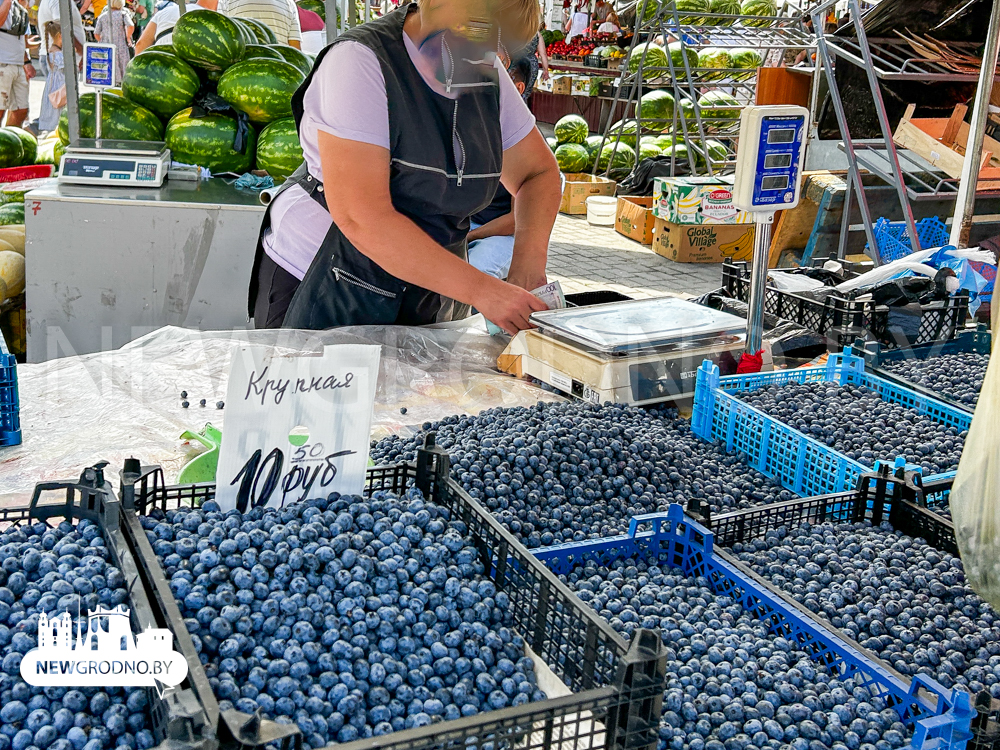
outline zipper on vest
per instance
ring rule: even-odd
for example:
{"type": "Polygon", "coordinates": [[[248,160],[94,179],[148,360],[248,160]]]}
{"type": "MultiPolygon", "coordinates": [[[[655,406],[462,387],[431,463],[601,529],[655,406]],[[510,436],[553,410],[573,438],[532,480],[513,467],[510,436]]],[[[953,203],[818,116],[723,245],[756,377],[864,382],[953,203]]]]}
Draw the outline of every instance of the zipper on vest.
{"type": "Polygon", "coordinates": [[[463,142],[457,128],[458,100],[456,99],[454,104],[453,119],[453,149],[456,142],[458,144],[458,148],[455,152],[456,165],[457,169],[457,186],[460,187],[463,182],[463,176],[466,159],[466,154],[463,142]]]}
{"type": "Polygon", "coordinates": [[[445,84],[446,93],[450,94],[452,86],[455,66],[454,65],[454,59],[446,38],[445,36],[442,36],[442,47],[448,56],[449,67],[445,84]]]}
{"type": "Polygon", "coordinates": [[[395,299],[397,294],[380,288],[366,282],[356,276],[337,267],[333,267],[332,270],[335,277],[338,282],[343,281],[354,285],[376,294],[383,296],[390,299],[395,299]]]}

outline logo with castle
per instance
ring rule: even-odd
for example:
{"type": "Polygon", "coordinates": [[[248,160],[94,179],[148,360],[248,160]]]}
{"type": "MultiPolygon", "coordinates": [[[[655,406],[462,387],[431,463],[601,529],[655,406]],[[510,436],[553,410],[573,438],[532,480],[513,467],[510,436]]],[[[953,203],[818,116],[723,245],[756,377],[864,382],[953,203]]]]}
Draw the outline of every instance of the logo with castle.
{"type": "Polygon", "coordinates": [[[112,609],[97,608],[84,618],[73,619],[69,613],[62,613],[52,618],[41,613],[38,624],[38,647],[25,654],[20,665],[21,676],[30,685],[71,687],[102,686],[156,687],[158,691],[179,685],[187,676],[188,665],[184,656],[173,649],[173,635],[171,630],[149,626],[137,635],[133,636],[129,609],[120,605],[112,609]]]}

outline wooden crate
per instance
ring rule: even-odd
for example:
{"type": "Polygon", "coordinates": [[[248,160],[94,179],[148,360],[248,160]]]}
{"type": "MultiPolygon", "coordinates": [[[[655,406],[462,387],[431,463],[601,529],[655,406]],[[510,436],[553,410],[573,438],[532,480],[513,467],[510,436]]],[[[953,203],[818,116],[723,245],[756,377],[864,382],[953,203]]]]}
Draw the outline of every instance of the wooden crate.
{"type": "MultiPolygon", "coordinates": [[[[893,136],[894,143],[915,153],[949,176],[956,179],[961,177],[970,127],[963,121],[968,108],[964,105],[956,105],[951,118],[912,118],[916,105],[910,104],[907,109],[893,136]]],[[[985,136],[977,191],[1000,191],[1000,143],[989,136],[985,136]]]]}

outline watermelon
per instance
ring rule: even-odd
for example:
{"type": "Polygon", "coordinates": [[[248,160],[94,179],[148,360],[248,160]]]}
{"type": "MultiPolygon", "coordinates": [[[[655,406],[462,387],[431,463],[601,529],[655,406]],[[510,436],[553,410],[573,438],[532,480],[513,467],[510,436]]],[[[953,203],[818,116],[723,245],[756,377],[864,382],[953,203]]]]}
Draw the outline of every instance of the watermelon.
{"type": "Polygon", "coordinates": [[[196,9],[183,14],[173,28],[172,43],[178,54],[188,62],[208,70],[223,70],[242,59],[245,52],[246,43],[240,27],[231,19],[220,13],[205,9],[196,9]]]}
{"type": "Polygon", "coordinates": [[[747,73],[735,75],[733,80],[744,80],[752,78],[757,69],[763,65],[764,60],[760,53],[755,50],[747,48],[738,48],[730,51],[733,68],[748,71],[747,73]]]}
{"type": "Polygon", "coordinates": [[[652,42],[637,44],[630,52],[627,59],[627,70],[631,73],[637,72],[641,61],[643,68],[643,78],[647,80],[666,75],[669,64],[666,49],[652,42]]]}
{"type": "Polygon", "coordinates": [[[280,60],[284,61],[284,57],[275,50],[268,46],[261,44],[248,44],[243,59],[258,58],[280,60]]]}
{"type": "Polygon", "coordinates": [[[658,157],[662,155],[662,150],[654,144],[650,143],[643,144],[640,144],[637,156],[638,161],[645,159],[658,157]]]}
{"type": "Polygon", "coordinates": [[[727,124],[731,121],[739,119],[741,111],[741,105],[732,95],[720,90],[710,90],[699,99],[698,104],[701,109],[702,120],[713,121],[721,125],[727,124]]]}
{"type": "Polygon", "coordinates": [[[224,172],[244,173],[250,169],[253,162],[256,140],[256,131],[250,126],[250,142],[245,153],[241,154],[232,148],[237,126],[235,118],[217,114],[207,114],[202,117],[193,117],[191,107],[175,114],[167,124],[165,140],[174,160],[207,168],[213,173],[224,172]]]}
{"type": "Polygon", "coordinates": [[[639,5],[642,6],[643,1],[646,4],[642,8],[642,21],[647,22],[654,18],[660,10],[661,6],[660,5],[659,0],[639,0],[639,5]]]}
{"type": "Polygon", "coordinates": [[[635,165],[635,151],[630,147],[622,143],[616,144],[613,142],[607,142],[601,150],[598,160],[598,169],[602,171],[609,170],[629,170],[635,165]]]}
{"type": "Polygon", "coordinates": [[[578,173],[586,171],[588,163],[590,162],[590,156],[586,148],[582,145],[575,143],[565,143],[558,146],[555,152],[555,157],[560,170],[565,173],[578,173]]]}
{"type": "Polygon", "coordinates": [[[685,98],[681,100],[681,105],[679,109],[679,113],[680,119],[686,122],[689,128],[697,126],[697,120],[695,116],[695,104],[689,99],[685,98]]]}
{"type": "Polygon", "coordinates": [[[57,144],[62,145],[57,139],[45,141],[39,144],[39,148],[36,155],[35,164],[56,164],[54,156],[54,149],[57,144]]]}
{"type": "Polygon", "coordinates": [[[284,118],[270,123],[260,134],[257,144],[257,168],[265,171],[277,181],[282,181],[298,168],[304,159],[294,118],[284,118]]]}
{"type": "Polygon", "coordinates": [[[642,96],[637,106],[636,114],[644,129],[662,131],[671,126],[674,117],[675,99],[671,94],[663,90],[653,90],[642,96]]]}
{"type": "Polygon", "coordinates": [[[253,58],[229,67],[218,81],[218,94],[237,109],[246,113],[253,122],[264,123],[291,116],[292,112],[291,102],[293,94],[304,79],[300,70],[285,61],[253,58]]]}
{"type": "Polygon", "coordinates": [[[312,67],[312,61],[306,54],[295,48],[289,45],[278,43],[279,44],[268,45],[281,56],[284,60],[297,68],[302,72],[304,76],[308,75],[312,67]]]}
{"type": "Polygon", "coordinates": [[[18,166],[23,163],[24,153],[24,149],[21,139],[9,128],[5,127],[0,129],[0,168],[12,167],[18,166]]]}
{"type": "Polygon", "coordinates": [[[683,143],[676,143],[664,151],[663,155],[667,157],[671,157],[678,163],[687,163],[689,159],[689,151],[687,145],[683,143]]]}
{"type": "Polygon", "coordinates": [[[705,144],[705,148],[709,158],[711,160],[713,169],[716,169],[724,165],[728,158],[729,152],[725,145],[718,140],[708,139],[705,144]]]}
{"type": "Polygon", "coordinates": [[[320,0],[297,0],[297,5],[305,10],[310,10],[320,15],[325,20],[325,4],[320,0]]]}
{"type": "MultiPolygon", "coordinates": [[[[102,138],[147,141],[163,141],[163,124],[153,112],[123,97],[104,97],[102,107],[102,138]]],[[[80,127],[80,136],[84,138],[95,138],[95,108],[96,94],[87,92],[79,97],[80,127]]],[[[60,117],[57,130],[61,143],[69,144],[67,116],[65,110],[60,117]]]]}
{"type": "Polygon", "coordinates": [[[30,165],[35,163],[38,147],[38,141],[32,134],[20,128],[11,127],[3,128],[9,130],[20,139],[23,149],[23,153],[20,165],[30,165]]]}
{"type": "Polygon", "coordinates": [[[251,26],[260,44],[273,44],[279,41],[271,29],[265,23],[254,18],[247,17],[242,19],[247,24],[251,26]]]}
{"type": "Polygon", "coordinates": [[[166,52],[177,55],[176,51],[172,44],[168,43],[156,43],[146,48],[144,51],[136,54],[145,54],[149,52],[166,52]]]}
{"type": "Polygon", "coordinates": [[[633,119],[619,121],[613,124],[608,130],[607,137],[607,141],[612,143],[617,141],[628,146],[633,149],[636,147],[639,135],[639,122],[633,119]]]}
{"type": "MultiPolygon", "coordinates": [[[[704,69],[715,70],[726,70],[733,68],[732,58],[729,52],[725,49],[713,48],[707,48],[699,52],[697,67],[704,69]]],[[[723,75],[719,73],[707,73],[703,75],[705,80],[717,80],[723,78],[723,75]]]]}
{"type": "Polygon", "coordinates": [[[654,137],[654,144],[663,151],[665,151],[671,147],[674,143],[674,139],[673,135],[664,134],[654,137]]]}
{"type": "Polygon", "coordinates": [[[554,152],[559,145],[558,140],[554,137],[546,137],[545,140],[550,149],[554,152]]]}
{"type": "Polygon", "coordinates": [[[121,88],[109,88],[104,90],[104,95],[120,96],[118,97],[124,96],[123,92],[121,88]]]}
{"type": "Polygon", "coordinates": [[[581,144],[585,141],[589,134],[589,127],[586,121],[580,115],[570,114],[559,119],[554,126],[554,134],[559,144],[572,143],[577,144],[581,144]]]}
{"type": "MultiPolygon", "coordinates": [[[[710,0],[709,9],[711,13],[722,14],[733,16],[739,16],[741,13],[741,0],[710,0]]],[[[713,19],[715,25],[721,25],[730,26],[735,23],[735,18],[727,19],[713,19]]]]}
{"type": "Polygon", "coordinates": [[[776,0],[743,0],[740,11],[743,16],[759,17],[757,18],[744,18],[742,22],[744,26],[762,28],[771,26],[773,22],[771,19],[777,15],[778,10],[776,0]]]}
{"type": "Polygon", "coordinates": [[[258,44],[259,40],[254,27],[247,23],[244,19],[238,18],[231,18],[239,28],[243,37],[245,44],[258,44]]]}
{"type": "Polygon", "coordinates": [[[182,109],[190,106],[201,85],[197,71],[180,57],[163,52],[140,54],[128,63],[122,83],[122,90],[127,99],[166,119],[182,109]]]}
{"type": "Polygon", "coordinates": [[[699,54],[697,50],[690,47],[679,41],[668,44],[667,51],[670,56],[673,66],[675,75],[680,78],[686,77],[685,62],[685,56],[687,59],[688,67],[692,69],[699,67],[699,54]]]}
{"type": "Polygon", "coordinates": [[[8,203],[0,206],[0,225],[22,225],[25,223],[24,208],[24,203],[23,202],[8,203]]]}
{"type": "Polygon", "coordinates": [[[583,144],[590,154],[593,155],[600,149],[604,140],[603,136],[599,135],[592,135],[587,138],[583,144]]]}
{"type": "Polygon", "coordinates": [[[705,20],[701,15],[682,15],[680,14],[690,12],[705,13],[709,12],[709,0],[676,0],[675,6],[680,18],[680,23],[686,25],[701,25],[705,20]]]}

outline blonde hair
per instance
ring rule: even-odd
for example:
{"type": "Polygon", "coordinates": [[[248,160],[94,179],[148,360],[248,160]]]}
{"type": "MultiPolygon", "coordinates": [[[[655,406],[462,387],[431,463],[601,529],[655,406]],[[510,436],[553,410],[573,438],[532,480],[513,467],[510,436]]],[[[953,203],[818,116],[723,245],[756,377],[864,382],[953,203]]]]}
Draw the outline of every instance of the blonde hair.
{"type": "Polygon", "coordinates": [[[110,9],[115,10],[122,10],[125,4],[123,0],[108,0],[108,5],[110,9]]]}
{"type": "Polygon", "coordinates": [[[530,42],[538,32],[542,19],[542,15],[539,0],[497,0],[496,7],[496,16],[501,26],[501,32],[506,39],[512,36],[522,42],[530,42]]]}

